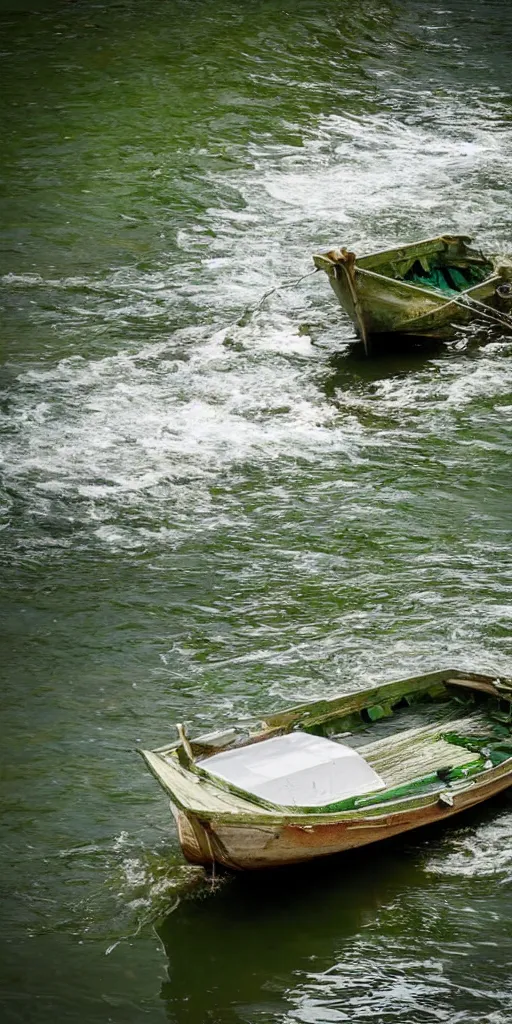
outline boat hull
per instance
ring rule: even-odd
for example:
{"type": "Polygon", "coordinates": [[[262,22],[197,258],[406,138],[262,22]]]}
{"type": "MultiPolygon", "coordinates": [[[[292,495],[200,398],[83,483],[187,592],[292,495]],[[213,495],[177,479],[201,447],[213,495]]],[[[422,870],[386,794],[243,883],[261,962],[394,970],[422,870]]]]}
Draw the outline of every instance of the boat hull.
{"type": "Polygon", "coordinates": [[[340,853],[394,837],[417,828],[440,823],[493,797],[512,785],[512,770],[508,767],[489,770],[487,780],[459,792],[447,791],[447,802],[425,802],[420,806],[408,806],[401,809],[359,818],[349,817],[332,822],[307,825],[287,821],[280,824],[265,824],[259,821],[240,823],[201,819],[195,815],[171,806],[177,825],[180,841],[184,855],[190,863],[211,867],[216,864],[235,870],[258,870],[307,862],[314,859],[340,853]]]}
{"type": "MultiPolygon", "coordinates": [[[[445,340],[455,337],[459,328],[476,320],[481,313],[479,309],[464,306],[440,296],[426,294],[425,290],[394,281],[392,291],[384,279],[360,273],[356,270],[355,275],[359,301],[369,339],[385,335],[445,340]]],[[[344,276],[329,274],[329,281],[338,301],[359,332],[358,317],[344,276]]],[[[465,293],[470,300],[476,300],[490,309],[497,308],[496,290],[502,280],[495,276],[465,293]]]]}
{"type": "Polygon", "coordinates": [[[507,317],[512,306],[511,267],[506,261],[499,266],[492,258],[487,259],[466,244],[471,240],[464,236],[444,236],[359,258],[344,248],[313,256],[315,266],[326,273],[337,300],[352,321],[367,350],[372,339],[392,335],[415,339],[448,340],[456,335],[459,328],[479,319],[510,329],[511,323],[507,317]],[[457,266],[480,265],[480,280],[459,292],[421,285],[417,279],[407,280],[405,275],[419,261],[435,260],[436,256],[457,266]]]}

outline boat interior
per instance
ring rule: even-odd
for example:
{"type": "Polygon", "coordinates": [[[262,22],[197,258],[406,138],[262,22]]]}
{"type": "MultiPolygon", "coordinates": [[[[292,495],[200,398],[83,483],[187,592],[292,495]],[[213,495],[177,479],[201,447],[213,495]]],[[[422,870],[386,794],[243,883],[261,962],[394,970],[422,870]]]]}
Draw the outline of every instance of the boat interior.
{"type": "Polygon", "coordinates": [[[370,703],[371,692],[336,701],[318,702],[266,718],[262,732],[253,733],[232,729],[186,741],[186,749],[177,743],[158,752],[169,764],[178,760],[182,767],[202,777],[205,781],[262,806],[270,806],[267,800],[250,793],[234,778],[217,778],[213,767],[221,753],[259,746],[264,760],[266,740],[301,732],[352,748],[380,778],[380,789],[348,795],[346,789],[342,799],[333,799],[322,807],[301,805],[302,813],[328,813],[374,805],[412,795],[420,796],[447,787],[471,784],[472,778],[512,758],[512,709],[509,690],[502,695],[491,683],[448,678],[428,686],[409,690],[383,688],[383,699],[370,703]]]}
{"type": "Polygon", "coordinates": [[[448,296],[458,294],[478,285],[494,273],[493,263],[481,253],[467,245],[466,240],[461,237],[455,246],[452,242],[444,243],[444,239],[438,239],[397,250],[390,250],[357,259],[358,269],[365,269],[389,278],[436,291],[448,296]]]}
{"type": "Polygon", "coordinates": [[[510,707],[505,710],[487,697],[453,696],[445,693],[441,696],[423,695],[412,703],[410,698],[403,698],[388,710],[381,707],[366,709],[360,714],[361,723],[351,720],[352,729],[348,733],[333,723],[325,723],[324,732],[330,739],[354,747],[386,783],[386,791],[377,795],[379,800],[400,795],[397,790],[426,792],[439,786],[439,782],[454,782],[500,763],[512,755],[512,743],[510,707]],[[377,721],[371,721],[371,715],[377,716],[377,721]]]}

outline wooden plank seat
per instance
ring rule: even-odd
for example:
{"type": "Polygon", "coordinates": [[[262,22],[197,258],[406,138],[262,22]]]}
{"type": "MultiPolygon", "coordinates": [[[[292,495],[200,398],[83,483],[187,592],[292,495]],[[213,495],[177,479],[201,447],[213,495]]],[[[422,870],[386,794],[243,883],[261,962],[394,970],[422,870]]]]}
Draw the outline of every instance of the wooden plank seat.
{"type": "Polygon", "coordinates": [[[465,736],[490,732],[489,720],[484,714],[474,713],[458,719],[447,719],[430,725],[401,732],[358,747],[358,751],[385,782],[387,786],[396,786],[448,766],[454,767],[470,763],[479,759],[480,755],[465,748],[442,739],[442,732],[452,732],[465,736]]]}

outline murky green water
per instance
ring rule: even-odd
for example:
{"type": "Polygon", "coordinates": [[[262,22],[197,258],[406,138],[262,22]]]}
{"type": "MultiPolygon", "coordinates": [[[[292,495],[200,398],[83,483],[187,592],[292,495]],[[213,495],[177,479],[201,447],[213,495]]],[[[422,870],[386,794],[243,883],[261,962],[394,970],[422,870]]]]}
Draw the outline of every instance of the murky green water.
{"type": "Polygon", "coordinates": [[[361,250],[454,228],[472,234],[493,251],[511,247],[511,19],[504,2],[393,3],[327,4],[314,0],[55,2],[2,5],[1,287],[3,364],[1,373],[3,774],[6,809],[2,842],[4,1021],[299,1023],[506,1024],[512,1014],[510,910],[512,817],[505,798],[447,830],[302,871],[229,881],[213,894],[184,869],[166,800],[133,751],[165,742],[176,719],[199,730],[317,695],[448,663],[510,672],[512,343],[498,335],[482,346],[462,337],[451,349],[363,362],[350,355],[351,332],[320,274],[280,291],[237,324],[268,290],[310,271],[310,252],[342,242],[361,250]]]}

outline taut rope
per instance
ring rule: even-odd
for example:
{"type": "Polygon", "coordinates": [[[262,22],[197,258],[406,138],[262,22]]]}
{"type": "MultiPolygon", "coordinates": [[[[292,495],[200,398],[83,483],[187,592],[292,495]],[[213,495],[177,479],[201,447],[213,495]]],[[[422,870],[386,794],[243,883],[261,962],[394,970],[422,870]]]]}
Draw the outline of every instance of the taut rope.
{"type": "Polygon", "coordinates": [[[249,322],[251,318],[267,299],[276,292],[282,289],[292,287],[300,283],[308,277],[317,272],[317,267],[297,279],[285,283],[281,283],[264,293],[256,305],[247,307],[239,318],[232,322],[238,326],[244,326],[249,322]]]}

